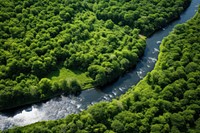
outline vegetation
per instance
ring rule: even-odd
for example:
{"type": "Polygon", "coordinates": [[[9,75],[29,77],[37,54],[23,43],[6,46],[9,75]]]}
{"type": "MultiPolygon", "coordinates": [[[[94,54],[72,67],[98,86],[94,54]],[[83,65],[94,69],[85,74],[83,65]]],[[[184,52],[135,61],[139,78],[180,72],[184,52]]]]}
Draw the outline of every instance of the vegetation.
{"type": "Polygon", "coordinates": [[[1,110],[39,101],[64,93],[78,93],[81,89],[93,86],[101,86],[113,81],[129,69],[135,66],[140,56],[142,56],[145,46],[145,39],[138,34],[148,35],[164,25],[173,19],[178,17],[180,13],[185,7],[189,5],[190,0],[175,0],[166,2],[166,0],[130,0],[110,1],[72,0],[24,0],[20,1],[12,0],[0,0],[0,81],[0,110],[1,110]],[[57,77],[58,80],[53,80],[53,77],[49,77],[56,71],[60,71],[65,69],[72,71],[78,71],[83,73],[76,73],[85,77],[85,81],[80,81],[77,75],[73,80],[68,80],[70,75],[57,77]],[[70,87],[71,82],[76,83],[76,89],[70,87]]]}
{"type": "Polygon", "coordinates": [[[154,70],[150,73],[134,87],[132,88],[118,100],[114,100],[111,102],[100,102],[90,107],[86,110],[78,114],[73,114],[68,116],[64,119],[54,121],[42,122],[23,127],[16,128],[11,130],[5,131],[5,133],[14,131],[21,132],[64,132],[73,133],[71,132],[92,133],[99,132],[112,133],[116,132],[123,133],[142,132],[140,133],[153,132],[157,133],[162,132],[170,132],[174,133],[187,132],[195,133],[199,132],[200,128],[200,84],[200,37],[200,8],[196,16],[186,23],[177,25],[171,34],[163,40],[161,45],[159,57],[154,70]]]}
{"type": "Polygon", "coordinates": [[[156,30],[166,25],[166,24],[174,19],[178,18],[183,9],[187,7],[191,1],[192,0],[139,0],[117,0],[119,1],[113,0],[104,1],[96,0],[98,1],[94,1],[94,4],[92,8],[93,10],[97,15],[98,19],[101,19],[106,20],[110,19],[115,23],[122,26],[127,25],[128,25],[133,28],[137,28],[141,30],[141,34],[146,35],[150,35],[156,30]]]}
{"type": "Polygon", "coordinates": [[[76,79],[80,84],[82,89],[86,89],[91,88],[93,87],[92,82],[93,82],[92,78],[88,77],[86,72],[84,73],[81,71],[75,70],[71,70],[67,69],[64,67],[60,68],[59,70],[53,71],[49,74],[48,73],[48,77],[47,78],[51,79],[51,81],[52,83],[57,82],[59,82],[63,80],[64,79],[68,81],[70,81],[72,79],[76,79]]]}

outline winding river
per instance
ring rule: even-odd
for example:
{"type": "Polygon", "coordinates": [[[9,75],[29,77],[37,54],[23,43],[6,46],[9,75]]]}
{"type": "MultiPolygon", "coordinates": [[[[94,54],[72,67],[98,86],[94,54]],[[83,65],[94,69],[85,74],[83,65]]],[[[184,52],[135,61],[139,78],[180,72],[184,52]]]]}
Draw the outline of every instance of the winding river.
{"type": "Polygon", "coordinates": [[[0,113],[0,129],[3,130],[10,128],[14,126],[22,126],[26,125],[40,121],[47,120],[53,120],[63,118],[69,114],[76,113],[81,112],[79,111],[86,109],[90,105],[103,100],[109,101],[113,99],[118,97],[123,94],[132,86],[137,84],[140,79],[141,79],[149,72],[153,69],[158,57],[159,49],[159,45],[163,37],[167,36],[172,29],[177,24],[183,23],[193,17],[193,16],[197,10],[200,3],[200,0],[192,0],[190,5],[185,12],[182,13],[181,18],[171,23],[166,27],[159,31],[155,33],[149,38],[147,40],[147,44],[145,52],[143,56],[140,61],[134,69],[120,78],[114,83],[101,89],[102,90],[96,89],[92,89],[84,91],[77,97],[73,96],[62,96],[54,98],[46,102],[27,106],[22,108],[16,109],[13,111],[9,111],[0,113]]]}

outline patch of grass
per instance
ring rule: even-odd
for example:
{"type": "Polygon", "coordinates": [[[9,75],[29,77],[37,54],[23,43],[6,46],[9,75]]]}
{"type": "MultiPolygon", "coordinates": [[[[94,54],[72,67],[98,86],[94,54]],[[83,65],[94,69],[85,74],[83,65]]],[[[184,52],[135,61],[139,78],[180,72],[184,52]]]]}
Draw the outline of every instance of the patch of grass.
{"type": "Polygon", "coordinates": [[[80,70],[73,70],[67,69],[63,67],[55,71],[53,71],[46,77],[52,80],[52,82],[59,82],[64,79],[67,80],[75,79],[80,83],[82,90],[88,89],[94,87],[92,84],[93,80],[88,76],[87,76],[86,72],[78,71],[80,70]]]}

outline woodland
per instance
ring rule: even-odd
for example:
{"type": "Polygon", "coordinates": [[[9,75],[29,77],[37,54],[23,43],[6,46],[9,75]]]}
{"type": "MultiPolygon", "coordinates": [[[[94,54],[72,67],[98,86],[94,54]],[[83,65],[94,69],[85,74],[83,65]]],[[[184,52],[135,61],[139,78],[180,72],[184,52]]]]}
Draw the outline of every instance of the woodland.
{"type": "Polygon", "coordinates": [[[178,24],[173,30],[162,42],[160,46],[160,51],[158,60],[153,71],[149,72],[146,77],[142,80],[134,87],[130,88],[128,92],[117,99],[112,100],[112,102],[101,102],[89,107],[88,109],[78,114],[72,114],[63,119],[53,121],[39,122],[28,126],[15,128],[11,130],[5,131],[5,133],[19,132],[43,132],[50,133],[55,132],[62,133],[60,132],[75,133],[98,133],[102,132],[109,133],[128,133],[137,132],[144,133],[148,132],[155,133],[168,133],[166,132],[177,133],[185,132],[188,133],[198,133],[200,130],[200,85],[200,30],[200,7],[195,16],[190,20],[183,24],[178,24]]]}
{"type": "Polygon", "coordinates": [[[190,4],[191,0],[107,0],[105,1],[95,0],[7,0],[0,0],[0,110],[3,110],[48,99],[64,93],[67,94],[78,94],[82,90],[94,87],[100,87],[112,82],[136,65],[139,59],[143,54],[146,44],[145,39],[157,30],[161,28],[171,21],[178,18],[181,12],[190,4]]]}

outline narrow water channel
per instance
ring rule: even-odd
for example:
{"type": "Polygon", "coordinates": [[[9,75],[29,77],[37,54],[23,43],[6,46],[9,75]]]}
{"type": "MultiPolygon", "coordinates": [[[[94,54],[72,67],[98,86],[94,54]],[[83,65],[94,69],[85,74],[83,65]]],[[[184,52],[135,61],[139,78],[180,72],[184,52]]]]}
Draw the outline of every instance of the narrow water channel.
{"type": "Polygon", "coordinates": [[[79,111],[86,109],[90,105],[103,100],[109,101],[125,93],[131,86],[136,85],[139,81],[141,79],[149,72],[153,69],[158,57],[159,49],[159,45],[162,39],[169,34],[169,33],[177,23],[178,24],[183,23],[193,17],[193,16],[198,9],[198,5],[200,4],[200,0],[192,0],[192,2],[185,12],[182,13],[181,18],[171,23],[166,27],[159,31],[155,33],[149,38],[147,40],[147,44],[146,49],[144,55],[140,61],[137,65],[136,68],[131,71],[120,78],[114,83],[101,89],[102,90],[96,89],[92,89],[84,91],[77,97],[73,96],[62,96],[54,98],[46,102],[32,105],[25,107],[6,112],[0,113],[0,129],[3,130],[10,128],[14,126],[22,126],[26,125],[40,121],[47,120],[53,120],[63,118],[69,114],[76,113],[81,112],[79,111]]]}

